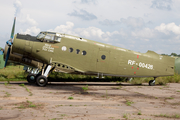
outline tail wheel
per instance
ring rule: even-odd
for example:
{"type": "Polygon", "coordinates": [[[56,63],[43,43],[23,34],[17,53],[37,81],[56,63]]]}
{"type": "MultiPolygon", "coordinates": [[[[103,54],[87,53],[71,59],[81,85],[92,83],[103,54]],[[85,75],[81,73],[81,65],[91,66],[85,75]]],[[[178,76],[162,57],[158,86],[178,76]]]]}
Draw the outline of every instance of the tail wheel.
{"type": "Polygon", "coordinates": [[[38,76],[37,76],[36,80],[36,84],[41,87],[45,87],[47,85],[48,81],[47,77],[40,75],[38,76]]]}
{"type": "Polygon", "coordinates": [[[28,84],[29,83],[35,83],[36,81],[35,77],[37,76],[34,74],[29,74],[27,77],[28,84]]]}
{"type": "Polygon", "coordinates": [[[155,80],[150,80],[149,82],[149,86],[155,86],[155,80]]]}

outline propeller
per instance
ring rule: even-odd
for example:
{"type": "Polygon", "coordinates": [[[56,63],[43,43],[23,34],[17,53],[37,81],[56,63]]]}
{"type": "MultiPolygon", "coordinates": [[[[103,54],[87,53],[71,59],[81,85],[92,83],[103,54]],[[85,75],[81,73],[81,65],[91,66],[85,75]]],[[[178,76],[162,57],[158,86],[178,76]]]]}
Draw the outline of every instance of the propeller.
{"type": "Polygon", "coordinates": [[[16,18],[15,16],[14,21],[11,33],[10,40],[9,39],[6,43],[8,46],[8,48],[6,56],[4,68],[6,67],[8,59],[9,59],[10,52],[13,38],[14,36],[15,26],[16,18]]]}

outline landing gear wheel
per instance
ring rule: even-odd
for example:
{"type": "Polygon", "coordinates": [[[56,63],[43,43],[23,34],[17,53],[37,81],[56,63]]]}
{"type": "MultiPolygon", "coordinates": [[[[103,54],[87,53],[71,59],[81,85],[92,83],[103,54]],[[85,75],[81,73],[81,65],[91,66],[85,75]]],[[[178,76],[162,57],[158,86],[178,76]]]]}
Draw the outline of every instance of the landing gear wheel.
{"type": "Polygon", "coordinates": [[[155,80],[150,80],[149,82],[149,86],[154,86],[155,84],[155,80]]]}
{"type": "Polygon", "coordinates": [[[36,80],[36,84],[41,87],[45,87],[47,85],[48,81],[47,77],[40,75],[38,76],[37,76],[36,80]]]}
{"type": "Polygon", "coordinates": [[[27,77],[28,84],[29,83],[35,83],[36,81],[35,76],[37,75],[33,74],[30,73],[27,77]]]}

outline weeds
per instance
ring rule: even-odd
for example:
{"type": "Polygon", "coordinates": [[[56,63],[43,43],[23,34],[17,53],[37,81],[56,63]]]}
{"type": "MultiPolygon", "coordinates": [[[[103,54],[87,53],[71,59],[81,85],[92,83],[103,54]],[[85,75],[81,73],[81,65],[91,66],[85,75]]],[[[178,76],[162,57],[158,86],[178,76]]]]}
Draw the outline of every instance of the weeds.
{"type": "Polygon", "coordinates": [[[71,96],[67,98],[71,100],[72,99],[75,99],[71,96]]]}
{"type": "Polygon", "coordinates": [[[108,93],[106,89],[106,99],[110,98],[108,97],[108,93]]]}
{"type": "Polygon", "coordinates": [[[7,94],[3,97],[10,97],[11,94],[7,92],[4,93],[7,94]]]}
{"type": "Polygon", "coordinates": [[[180,118],[180,115],[178,114],[169,115],[165,114],[159,114],[161,115],[156,115],[154,116],[159,117],[172,118],[180,118]]]}
{"type": "Polygon", "coordinates": [[[88,89],[88,85],[87,85],[83,87],[82,88],[82,89],[85,93],[88,89]]]}
{"type": "Polygon", "coordinates": [[[34,108],[41,107],[43,105],[41,104],[34,104],[33,102],[26,100],[28,101],[17,104],[18,105],[20,106],[16,108],[22,109],[29,108],[34,108]]]}
{"type": "MultiPolygon", "coordinates": [[[[113,81],[118,83],[119,84],[121,82],[125,82],[126,80],[126,78],[124,77],[117,77],[105,76],[105,78],[103,79],[96,79],[96,76],[81,75],[71,74],[62,73],[54,72],[53,72],[49,75],[48,80],[51,81],[57,81],[58,79],[62,81],[60,82],[77,82],[81,81],[94,82],[111,82],[113,81]]],[[[27,78],[28,73],[25,73],[23,69],[23,66],[7,66],[6,69],[0,69],[0,81],[26,81],[26,76],[27,78]]],[[[162,85],[166,85],[168,83],[180,83],[180,75],[176,74],[173,75],[175,76],[159,77],[156,80],[156,84],[162,85]]],[[[129,83],[141,85],[143,83],[147,83],[154,78],[150,77],[147,77],[145,78],[134,78],[130,81],[128,81],[129,83]]],[[[86,88],[88,91],[87,87],[84,87],[86,92],[86,88]]]]}
{"type": "Polygon", "coordinates": [[[134,103],[134,102],[127,100],[126,99],[126,105],[128,106],[132,106],[130,105],[134,103]]]}
{"type": "Polygon", "coordinates": [[[137,115],[142,115],[141,111],[139,111],[137,115]]]}
{"type": "Polygon", "coordinates": [[[61,114],[61,118],[62,117],[68,116],[65,114],[61,114]]]}
{"type": "Polygon", "coordinates": [[[169,97],[165,98],[168,99],[173,99],[175,98],[169,97]]]}
{"type": "Polygon", "coordinates": [[[127,120],[129,119],[129,116],[126,112],[124,115],[123,113],[123,118],[125,118],[127,120]]]}
{"type": "Polygon", "coordinates": [[[25,88],[28,93],[29,91],[29,96],[32,96],[33,95],[31,91],[23,84],[18,85],[21,86],[25,88]]]}

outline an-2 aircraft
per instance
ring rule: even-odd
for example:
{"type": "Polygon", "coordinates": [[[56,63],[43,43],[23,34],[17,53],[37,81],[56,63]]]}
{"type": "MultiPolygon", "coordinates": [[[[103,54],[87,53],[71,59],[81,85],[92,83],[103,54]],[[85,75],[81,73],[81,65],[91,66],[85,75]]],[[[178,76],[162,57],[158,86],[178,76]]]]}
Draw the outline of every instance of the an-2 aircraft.
{"type": "Polygon", "coordinates": [[[154,77],[154,79],[149,81],[149,85],[155,85],[155,79],[160,76],[170,76],[174,75],[174,70],[180,66],[180,59],[176,59],[172,57],[160,55],[152,51],[148,51],[147,53],[141,53],[110,45],[70,35],[62,33],[50,32],[41,32],[36,36],[27,35],[16,33],[18,34],[14,35],[15,23],[15,18],[11,34],[11,39],[6,42],[5,53],[4,55],[5,59],[5,67],[8,60],[12,55],[14,55],[10,60],[33,66],[33,62],[36,63],[35,67],[40,68],[37,64],[42,63],[41,68],[41,72],[35,76],[30,82],[34,82],[39,86],[45,86],[48,82],[48,78],[49,73],[55,69],[57,71],[74,74],[78,74],[97,75],[98,77],[107,76],[112,76],[135,77],[154,77]],[[176,67],[174,66],[176,61],[176,67]]]}

